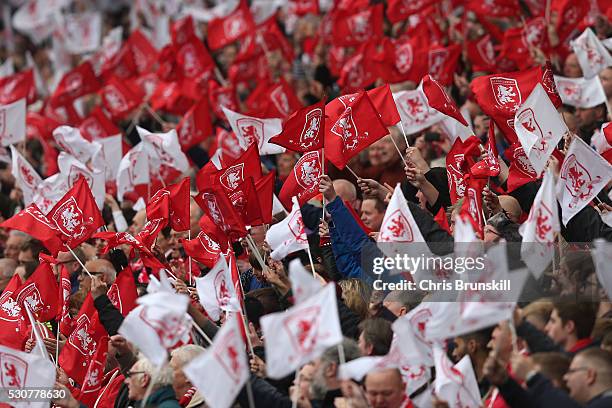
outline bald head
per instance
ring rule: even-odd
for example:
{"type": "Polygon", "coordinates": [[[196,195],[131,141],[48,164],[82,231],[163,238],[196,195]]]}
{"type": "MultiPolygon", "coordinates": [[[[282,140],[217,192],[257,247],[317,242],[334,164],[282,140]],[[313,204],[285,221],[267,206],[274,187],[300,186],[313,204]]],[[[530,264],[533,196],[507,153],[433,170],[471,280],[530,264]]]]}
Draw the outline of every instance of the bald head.
{"type": "Polygon", "coordinates": [[[333,186],[337,194],[343,200],[352,203],[356,200],[357,194],[355,185],[347,180],[343,179],[338,179],[333,181],[333,186]]]}
{"type": "Polygon", "coordinates": [[[371,407],[399,408],[403,405],[405,394],[405,386],[403,382],[402,377],[398,369],[387,369],[368,373],[365,379],[364,384],[368,401],[371,407]]]}
{"type": "Polygon", "coordinates": [[[517,199],[511,196],[507,195],[500,195],[498,197],[500,204],[503,209],[514,223],[518,223],[520,217],[522,213],[522,210],[519,203],[517,199]]]}
{"type": "MultiPolygon", "coordinates": [[[[114,281],[116,277],[116,271],[111,262],[107,260],[103,259],[96,259],[94,260],[88,261],[85,265],[88,271],[94,276],[98,276],[104,282],[108,285],[111,285],[114,281]]],[[[91,284],[86,281],[90,281],[89,277],[86,273],[80,274],[80,279],[83,280],[81,284],[88,288],[91,284]]]]}

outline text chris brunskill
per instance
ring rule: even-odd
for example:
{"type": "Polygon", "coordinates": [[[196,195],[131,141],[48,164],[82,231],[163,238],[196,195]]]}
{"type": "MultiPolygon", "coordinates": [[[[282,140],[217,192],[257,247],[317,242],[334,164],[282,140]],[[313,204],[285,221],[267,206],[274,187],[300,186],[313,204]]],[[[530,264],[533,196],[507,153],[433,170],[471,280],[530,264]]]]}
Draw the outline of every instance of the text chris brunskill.
{"type": "Polygon", "coordinates": [[[509,292],[511,289],[511,279],[494,280],[487,282],[471,282],[459,280],[453,281],[447,281],[421,280],[417,282],[406,280],[402,280],[395,282],[388,282],[378,279],[373,282],[373,286],[374,290],[387,290],[391,291],[398,290],[417,290],[429,292],[438,291],[490,291],[509,292]]]}

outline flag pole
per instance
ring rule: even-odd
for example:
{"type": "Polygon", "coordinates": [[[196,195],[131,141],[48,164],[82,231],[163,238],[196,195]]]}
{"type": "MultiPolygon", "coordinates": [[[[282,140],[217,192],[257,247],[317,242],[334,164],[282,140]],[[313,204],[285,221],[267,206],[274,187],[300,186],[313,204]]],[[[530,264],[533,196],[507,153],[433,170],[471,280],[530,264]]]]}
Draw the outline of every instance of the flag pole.
{"type": "MultiPolygon", "coordinates": [[[[189,284],[192,285],[193,285],[192,266],[192,260],[191,256],[188,257],[189,267],[189,284]]],[[[191,231],[189,228],[188,233],[188,240],[191,240],[191,231]]]]}
{"type": "Polygon", "coordinates": [[[407,134],[406,136],[405,130],[401,121],[400,120],[399,124],[406,143],[406,147],[408,147],[410,146],[407,139],[407,134]]]}
{"type": "Polygon", "coordinates": [[[408,166],[408,165],[402,153],[399,148],[399,147],[391,134],[388,135],[388,136],[392,141],[402,161],[407,168],[408,166]]]}
{"type": "Polygon", "coordinates": [[[356,179],[360,179],[360,178],[348,165],[348,164],[344,166],[349,170],[349,171],[356,179]]]}
{"type": "Polygon", "coordinates": [[[310,248],[310,246],[308,243],[307,251],[311,267],[313,275],[314,276],[318,275],[317,274],[315,270],[312,256],[310,248]]]}
{"type": "Polygon", "coordinates": [[[24,302],[25,308],[32,326],[32,331],[34,335],[36,343],[36,347],[38,348],[42,356],[49,360],[49,356],[44,347],[41,334],[39,333],[37,325],[36,326],[37,321],[35,320],[28,304],[24,302]]]}
{"type": "Polygon", "coordinates": [[[92,280],[93,278],[93,276],[91,274],[80,259],[78,257],[71,247],[70,248],[66,243],[65,245],[73,256],[83,269],[88,275],[92,280]]]}
{"type": "Polygon", "coordinates": [[[207,336],[200,326],[194,321],[192,327],[207,341],[209,345],[212,345],[212,341],[209,336],[207,336]]]}
{"type": "Polygon", "coordinates": [[[153,118],[155,120],[163,127],[168,122],[166,122],[152,109],[148,103],[145,103],[145,108],[147,111],[153,118]]]}
{"type": "Polygon", "coordinates": [[[338,344],[337,348],[339,356],[339,360],[340,364],[346,364],[345,353],[343,345],[343,343],[342,342],[338,344]]]}
{"type": "Polygon", "coordinates": [[[59,338],[60,330],[61,318],[60,321],[58,321],[56,332],[56,341],[55,360],[56,366],[59,366],[58,360],[59,358],[59,338]]]}
{"type": "Polygon", "coordinates": [[[245,237],[245,241],[246,240],[248,245],[256,258],[262,269],[262,271],[265,270],[265,263],[262,258],[255,244],[249,234],[248,233],[245,237]]]}

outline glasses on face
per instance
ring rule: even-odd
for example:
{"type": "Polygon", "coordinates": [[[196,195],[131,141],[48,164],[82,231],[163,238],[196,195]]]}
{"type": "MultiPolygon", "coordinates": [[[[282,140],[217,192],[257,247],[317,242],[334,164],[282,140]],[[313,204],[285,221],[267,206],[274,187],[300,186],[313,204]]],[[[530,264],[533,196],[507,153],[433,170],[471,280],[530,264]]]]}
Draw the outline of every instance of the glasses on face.
{"type": "Polygon", "coordinates": [[[147,372],[141,371],[129,371],[124,374],[124,376],[127,378],[129,378],[135,375],[140,374],[144,374],[147,372]]]}

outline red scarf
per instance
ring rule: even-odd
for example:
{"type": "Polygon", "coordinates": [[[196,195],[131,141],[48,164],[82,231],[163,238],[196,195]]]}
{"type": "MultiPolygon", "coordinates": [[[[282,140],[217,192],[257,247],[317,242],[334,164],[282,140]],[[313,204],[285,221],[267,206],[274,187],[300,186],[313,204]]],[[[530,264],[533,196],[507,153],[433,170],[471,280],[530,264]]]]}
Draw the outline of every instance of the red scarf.
{"type": "Polygon", "coordinates": [[[187,390],[183,396],[181,397],[179,401],[178,401],[180,406],[184,408],[189,404],[194,395],[196,391],[196,387],[191,387],[191,388],[187,390]]]}

